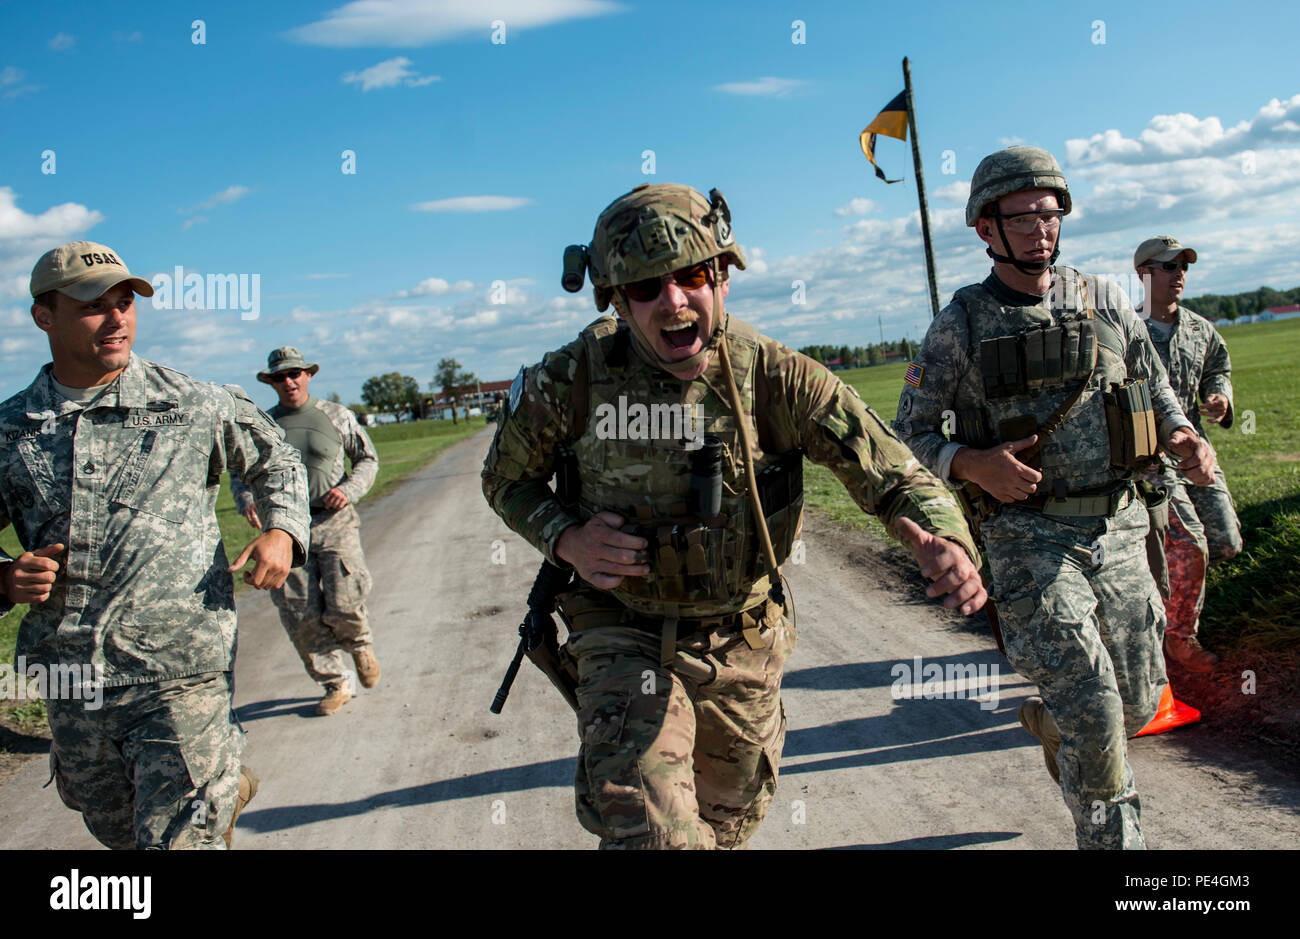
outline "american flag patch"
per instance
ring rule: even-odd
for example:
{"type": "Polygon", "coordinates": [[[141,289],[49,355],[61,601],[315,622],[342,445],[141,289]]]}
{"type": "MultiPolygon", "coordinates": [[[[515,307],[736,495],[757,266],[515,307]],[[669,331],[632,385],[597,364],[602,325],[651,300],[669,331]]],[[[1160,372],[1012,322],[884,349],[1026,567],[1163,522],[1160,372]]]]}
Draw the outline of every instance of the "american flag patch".
{"type": "Polygon", "coordinates": [[[909,363],[904,380],[915,387],[919,388],[920,386],[923,373],[923,368],[913,363],[909,363]]]}

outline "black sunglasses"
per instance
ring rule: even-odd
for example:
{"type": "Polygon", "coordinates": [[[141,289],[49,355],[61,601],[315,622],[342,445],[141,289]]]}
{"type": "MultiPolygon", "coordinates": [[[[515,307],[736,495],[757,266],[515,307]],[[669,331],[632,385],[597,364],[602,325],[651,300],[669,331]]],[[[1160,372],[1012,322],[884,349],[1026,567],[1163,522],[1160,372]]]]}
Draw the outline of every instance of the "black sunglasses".
{"type": "Polygon", "coordinates": [[[1177,270],[1187,271],[1189,266],[1187,261],[1177,261],[1153,262],[1147,262],[1147,266],[1154,268],[1158,268],[1166,272],[1173,272],[1177,270]]]}
{"type": "Polygon", "coordinates": [[[272,374],[269,378],[271,383],[278,384],[283,382],[288,379],[297,380],[304,372],[304,370],[295,368],[272,374]]]}

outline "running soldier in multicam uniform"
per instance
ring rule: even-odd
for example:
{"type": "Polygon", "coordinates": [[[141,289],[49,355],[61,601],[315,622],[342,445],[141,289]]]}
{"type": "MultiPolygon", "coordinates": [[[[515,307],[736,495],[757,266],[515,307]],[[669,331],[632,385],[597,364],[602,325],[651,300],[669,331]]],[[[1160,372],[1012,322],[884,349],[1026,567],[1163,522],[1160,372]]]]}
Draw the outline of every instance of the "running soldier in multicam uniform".
{"type": "MultiPolygon", "coordinates": [[[[285,431],[289,442],[298,448],[306,464],[311,512],[311,550],[305,565],[292,571],[281,588],[271,592],[282,622],[309,675],[325,689],[316,711],[324,717],[334,713],[350,700],[353,690],[342,652],[350,652],[363,687],[375,687],[380,676],[364,601],[372,586],[360,539],[360,521],[354,506],[371,489],[378,470],[378,453],[351,411],[343,405],[311,397],[308,388],[320,365],[306,362],[297,348],[284,346],[269,353],[267,368],[258,373],[258,380],[273,386],[280,400],[270,413],[285,431]],[[345,468],[345,456],[351,464],[350,472],[345,468]]],[[[236,474],[230,476],[237,508],[254,528],[262,527],[254,497],[236,474]]]]}
{"type": "Polygon", "coordinates": [[[1179,469],[1201,485],[1212,479],[1214,456],[1184,416],[1151,345],[1126,296],[1113,283],[1055,264],[1061,219],[1072,207],[1066,182],[1053,156],[1035,147],[1013,147],[985,157],[974,173],[966,214],[995,263],[989,279],[960,289],[931,325],[900,399],[895,427],[920,460],[944,480],[966,481],[965,491],[980,522],[1006,655],[1017,672],[1038,684],[1042,697],[1024,701],[1020,720],[1043,744],[1049,769],[1073,815],[1078,847],[1141,848],[1140,805],[1125,740],[1150,722],[1166,680],[1159,648],[1165,617],[1145,555],[1149,513],[1130,478],[1160,444],[1184,457],[1179,469]]]}
{"type": "Polygon", "coordinates": [[[556,565],[576,570],[577,580],[558,600],[570,633],[560,655],[574,674],[581,746],[575,782],[577,817],[608,848],[742,848],[760,824],[775,791],[785,729],[780,693],[781,670],[797,641],[776,568],[789,556],[802,524],[802,457],[831,468],[863,510],[878,516],[909,544],[944,605],[970,614],[984,603],[971,535],[951,494],[919,464],[872,410],[825,368],[725,313],[728,265],[745,268],[721,193],[707,199],[688,186],[641,186],[612,203],[598,219],[591,246],[566,250],[566,289],[577,291],[589,270],[600,312],[612,303],[620,316],[599,318],[574,341],[518,375],[483,469],[484,494],[500,517],[556,565]],[[581,491],[573,512],[563,506],[545,483],[566,459],[575,465],[581,491]]]}
{"type": "Polygon", "coordinates": [[[76,669],[103,685],[102,707],[88,707],[85,694],[69,699],[53,693],[48,701],[52,775],[64,804],[82,813],[86,827],[110,849],[229,847],[237,813],[256,791],[257,778],[240,764],[244,736],[230,707],[237,626],[231,574],[252,558],[257,566],[243,578],[259,590],[280,586],[292,565],[303,563],[308,545],[307,480],[303,465],[278,428],[238,387],[208,384],[132,355],[136,318],[134,294],[153,295],[151,284],[132,275],[111,248],[77,241],[44,254],[32,271],[33,320],[48,335],[52,358],[29,388],[0,405],[0,527],[12,523],[24,551],[16,560],[0,552],[1,613],[18,603],[32,604],[21,625],[15,654],[29,667],[76,669]],[[214,512],[221,472],[242,472],[264,507],[267,528],[229,566],[214,512]]]}
{"type": "MultiPolygon", "coordinates": [[[[1157,236],[1143,242],[1135,252],[1134,266],[1145,282],[1146,298],[1139,312],[1181,405],[1200,436],[1209,441],[1200,417],[1227,429],[1234,421],[1230,358],[1222,337],[1209,321],[1178,303],[1183,293],[1188,265],[1197,261],[1197,253],[1170,236],[1157,236]]],[[[1151,476],[1170,492],[1170,522],[1165,541],[1169,586],[1166,607],[1168,620],[1164,648],[1170,659],[1194,671],[1212,671],[1219,658],[1201,646],[1197,635],[1205,594],[1207,565],[1236,556],[1242,549],[1241,529],[1222,468],[1217,466],[1212,486],[1193,486],[1167,456],[1151,476]]]]}

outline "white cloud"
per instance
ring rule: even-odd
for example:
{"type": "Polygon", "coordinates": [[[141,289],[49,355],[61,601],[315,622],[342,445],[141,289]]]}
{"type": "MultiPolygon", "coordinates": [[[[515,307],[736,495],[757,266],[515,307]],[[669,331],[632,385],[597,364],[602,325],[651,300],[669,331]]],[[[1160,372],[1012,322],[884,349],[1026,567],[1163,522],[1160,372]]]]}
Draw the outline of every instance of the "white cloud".
{"type": "Polygon", "coordinates": [[[805,80],[774,77],[768,76],[753,81],[725,83],[715,86],[715,90],[731,94],[752,96],[786,97],[792,92],[808,84],[805,80]]]}
{"type": "Polygon", "coordinates": [[[415,211],[432,212],[479,212],[511,210],[532,204],[532,198],[489,195],[456,197],[420,203],[411,206],[415,211]]]}
{"type": "Polygon", "coordinates": [[[1202,118],[1186,113],[1154,116],[1136,140],[1124,137],[1119,130],[1109,129],[1086,138],[1066,140],[1066,158],[1068,163],[1087,164],[1106,162],[1145,163],[1207,155],[1217,155],[1300,138],[1300,126],[1293,118],[1300,118],[1300,93],[1284,101],[1274,98],[1260,109],[1251,121],[1242,120],[1226,131],[1217,115],[1202,118]]]}
{"type": "Polygon", "coordinates": [[[357,72],[349,71],[342,76],[342,83],[360,84],[363,93],[374,89],[399,86],[417,87],[442,80],[438,75],[423,76],[409,67],[412,61],[403,56],[398,56],[357,72]]]}
{"type": "Polygon", "coordinates": [[[853,215],[866,215],[872,212],[876,208],[876,204],[868,198],[857,197],[852,199],[846,205],[839,207],[834,210],[834,214],[841,217],[853,215]]]}
{"type": "Polygon", "coordinates": [[[453,284],[441,278],[434,277],[423,280],[412,289],[399,291],[393,296],[397,298],[408,298],[428,296],[440,296],[449,293],[458,293],[474,289],[474,282],[467,280],[460,280],[453,284]]]}
{"type": "Polygon", "coordinates": [[[143,37],[141,31],[137,30],[133,30],[129,32],[119,30],[111,33],[110,37],[114,42],[135,43],[142,41],[143,37]]]}
{"type": "Polygon", "coordinates": [[[329,12],[323,19],[289,30],[286,35],[290,40],[304,44],[334,47],[416,47],[476,35],[488,42],[492,20],[502,19],[507,25],[507,43],[512,30],[607,14],[621,9],[619,5],[605,0],[494,0],[490,7],[467,3],[462,0],[354,0],[329,12]]]}
{"type": "Polygon", "coordinates": [[[75,43],[75,37],[69,34],[59,32],[49,40],[48,46],[51,50],[58,51],[64,51],[73,47],[75,43]]]}
{"type": "Polygon", "coordinates": [[[179,210],[180,214],[189,214],[213,209],[219,205],[230,204],[240,200],[252,190],[248,187],[239,185],[232,185],[191,207],[179,210]]]}
{"type": "Polygon", "coordinates": [[[195,225],[205,223],[210,220],[204,216],[195,216],[185,220],[182,227],[183,232],[195,225]]]}
{"type": "Polygon", "coordinates": [[[999,140],[1000,144],[1004,147],[1008,147],[1018,145],[1022,145],[1025,143],[1024,139],[1018,136],[1011,136],[1009,137],[1000,137],[999,140]]]}
{"type": "Polygon", "coordinates": [[[969,197],[970,181],[962,181],[958,180],[933,190],[930,195],[937,201],[952,205],[959,205],[964,207],[969,197]]]}
{"type": "Polygon", "coordinates": [[[0,70],[0,88],[4,89],[0,96],[7,101],[25,94],[39,90],[39,86],[28,84],[24,84],[25,72],[13,66],[7,66],[0,70]]]}

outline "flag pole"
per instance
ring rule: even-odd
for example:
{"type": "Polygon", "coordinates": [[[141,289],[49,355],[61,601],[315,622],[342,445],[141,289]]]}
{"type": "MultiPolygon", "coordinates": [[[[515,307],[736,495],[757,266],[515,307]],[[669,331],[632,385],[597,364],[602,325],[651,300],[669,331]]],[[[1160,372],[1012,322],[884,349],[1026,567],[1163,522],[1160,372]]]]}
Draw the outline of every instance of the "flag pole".
{"type": "Polygon", "coordinates": [[[928,208],[916,123],[909,63],[908,57],[904,57],[902,63],[905,85],[907,115],[911,139],[927,273],[928,284],[932,308],[932,317],[936,317],[940,310],[936,275],[929,220],[928,208]]]}

